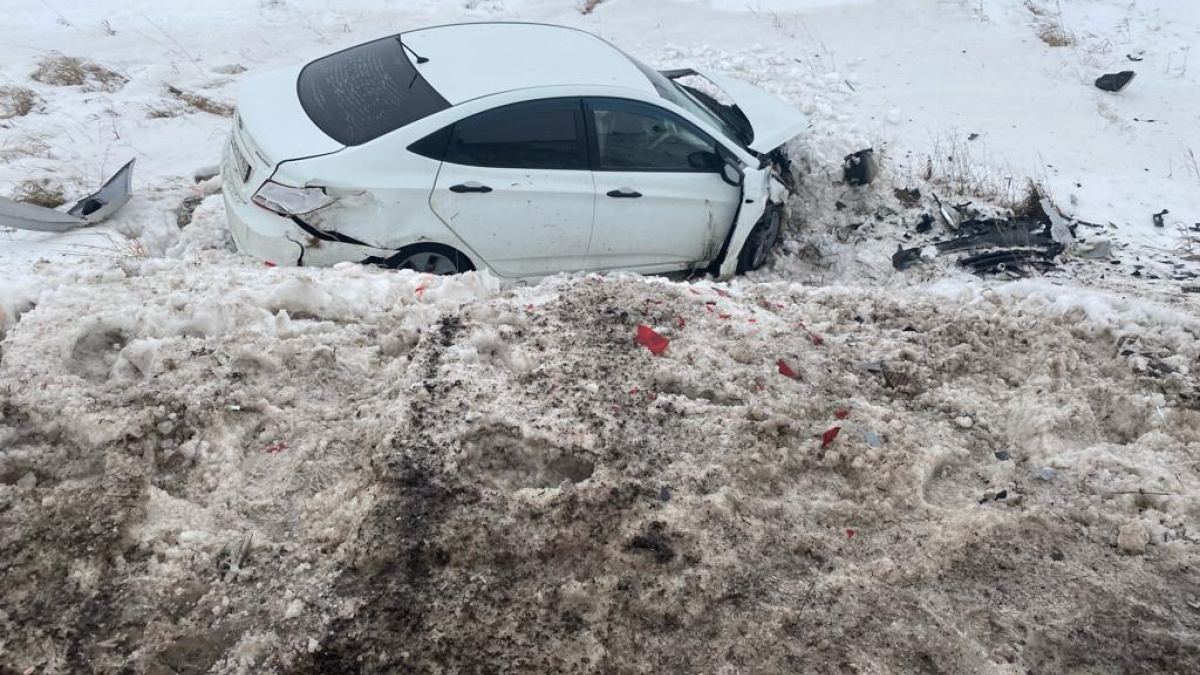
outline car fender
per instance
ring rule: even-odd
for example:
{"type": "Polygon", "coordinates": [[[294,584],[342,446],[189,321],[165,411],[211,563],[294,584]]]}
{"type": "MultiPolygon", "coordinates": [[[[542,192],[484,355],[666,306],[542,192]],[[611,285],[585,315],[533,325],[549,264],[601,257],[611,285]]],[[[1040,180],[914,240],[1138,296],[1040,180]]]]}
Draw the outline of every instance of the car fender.
{"type": "Polygon", "coordinates": [[[772,185],[774,181],[769,166],[761,169],[744,171],[742,190],[742,202],[731,235],[726,254],[720,266],[718,277],[725,280],[732,277],[736,274],[740,254],[751,232],[765,212],[768,204],[772,199],[772,185]]]}

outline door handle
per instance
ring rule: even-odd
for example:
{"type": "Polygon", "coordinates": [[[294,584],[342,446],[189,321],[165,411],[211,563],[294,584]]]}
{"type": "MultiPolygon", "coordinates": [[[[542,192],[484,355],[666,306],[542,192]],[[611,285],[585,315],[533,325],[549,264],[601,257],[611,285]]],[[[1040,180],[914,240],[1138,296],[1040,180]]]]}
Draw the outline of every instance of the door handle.
{"type": "Polygon", "coordinates": [[[615,198],[638,198],[642,197],[642,194],[630,188],[621,188],[607,192],[607,196],[615,198]]]}
{"type": "Polygon", "coordinates": [[[449,190],[456,193],[488,193],[492,192],[492,188],[475,181],[468,181],[468,182],[451,186],[449,190]]]}

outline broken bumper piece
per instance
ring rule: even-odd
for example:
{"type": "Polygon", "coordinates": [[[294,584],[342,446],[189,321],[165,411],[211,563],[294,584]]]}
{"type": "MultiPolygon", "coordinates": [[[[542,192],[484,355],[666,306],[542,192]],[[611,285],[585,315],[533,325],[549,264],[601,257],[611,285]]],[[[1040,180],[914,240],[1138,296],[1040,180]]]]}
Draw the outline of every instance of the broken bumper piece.
{"type": "Polygon", "coordinates": [[[1004,273],[1021,276],[1031,270],[1043,271],[1054,267],[1053,260],[1064,251],[1065,246],[1051,235],[1049,226],[1035,219],[1015,219],[1011,220],[971,220],[961,223],[956,236],[950,239],[907,249],[900,248],[892,257],[893,266],[898,270],[907,269],[923,259],[927,247],[932,246],[939,253],[966,253],[958,262],[977,274],[1004,273]]]}
{"type": "Polygon", "coordinates": [[[0,198],[0,226],[42,232],[62,232],[82,226],[101,222],[123,207],[132,197],[132,175],[134,160],[130,160],[96,192],[80,200],[65,213],[51,208],[0,198]]]}

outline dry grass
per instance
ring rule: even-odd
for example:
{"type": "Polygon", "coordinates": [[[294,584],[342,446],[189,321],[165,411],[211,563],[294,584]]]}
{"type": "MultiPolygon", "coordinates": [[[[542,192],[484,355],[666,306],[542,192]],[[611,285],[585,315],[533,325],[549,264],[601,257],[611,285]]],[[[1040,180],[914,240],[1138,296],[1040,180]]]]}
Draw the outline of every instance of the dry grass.
{"type": "Polygon", "coordinates": [[[1067,30],[1063,20],[1061,8],[1056,1],[1054,9],[1044,4],[1048,0],[1025,0],[1024,7],[1034,16],[1034,23],[1039,39],[1050,47],[1066,47],[1075,45],[1077,41],[1073,34],[1067,30]]]}
{"type": "Polygon", "coordinates": [[[55,208],[67,202],[65,191],[62,185],[48,178],[30,179],[18,184],[12,198],[15,201],[33,204],[49,208],[55,208]]]}
{"type": "MultiPolygon", "coordinates": [[[[166,88],[168,93],[191,108],[219,116],[230,117],[234,111],[234,106],[197,94],[185,92],[168,84],[166,88]]],[[[160,115],[164,116],[174,116],[172,115],[160,115]]],[[[153,110],[151,116],[154,117],[153,110]]]]}
{"type": "Polygon", "coordinates": [[[972,142],[955,133],[935,137],[931,154],[926,157],[924,166],[919,178],[941,187],[953,194],[970,198],[975,197],[1011,208],[1023,199],[1022,186],[1015,181],[1012,175],[995,169],[988,153],[986,144],[981,141],[972,142]]]}
{"type": "Polygon", "coordinates": [[[1037,31],[1038,37],[1046,44],[1052,47],[1066,47],[1076,44],[1076,40],[1073,36],[1066,32],[1063,26],[1059,23],[1043,23],[1038,26],[1037,31]]]}
{"type": "Polygon", "coordinates": [[[98,64],[75,57],[54,53],[42,59],[32,77],[36,81],[58,86],[81,86],[86,91],[95,91],[114,92],[119,90],[128,82],[128,78],[98,64]]]}
{"type": "Polygon", "coordinates": [[[31,112],[40,104],[41,100],[33,91],[27,88],[15,87],[0,87],[0,119],[7,119],[24,116],[31,112]]]}
{"type": "Polygon", "coordinates": [[[1198,183],[1200,183],[1200,161],[1193,150],[1190,147],[1184,150],[1184,161],[1189,173],[1195,177],[1198,183]]]}
{"type": "Polygon", "coordinates": [[[584,0],[580,9],[582,14],[587,15],[593,12],[598,6],[604,2],[604,0],[584,0]]]}

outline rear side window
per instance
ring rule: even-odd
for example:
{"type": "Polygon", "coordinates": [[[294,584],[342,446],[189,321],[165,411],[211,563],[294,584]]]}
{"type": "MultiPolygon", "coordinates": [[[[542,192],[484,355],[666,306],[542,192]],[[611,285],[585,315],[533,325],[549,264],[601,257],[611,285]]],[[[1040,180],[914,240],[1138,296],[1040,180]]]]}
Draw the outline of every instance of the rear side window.
{"type": "Polygon", "coordinates": [[[718,171],[719,164],[716,141],[677,115],[659,107],[631,100],[601,98],[587,100],[595,130],[598,169],[602,171],[711,172],[718,171]]]}
{"type": "Polygon", "coordinates": [[[559,169],[586,169],[588,164],[581,105],[579,99],[554,99],[513,104],[474,115],[455,124],[444,159],[451,163],[483,167],[554,170],[559,169]]]}
{"type": "Polygon", "coordinates": [[[322,132],[340,143],[352,146],[364,143],[449,107],[449,103],[423,78],[410,60],[396,37],[388,37],[344,50],[309,63],[300,73],[297,84],[300,103],[310,118],[322,132]]]}

